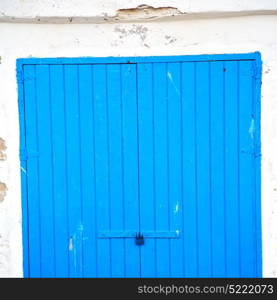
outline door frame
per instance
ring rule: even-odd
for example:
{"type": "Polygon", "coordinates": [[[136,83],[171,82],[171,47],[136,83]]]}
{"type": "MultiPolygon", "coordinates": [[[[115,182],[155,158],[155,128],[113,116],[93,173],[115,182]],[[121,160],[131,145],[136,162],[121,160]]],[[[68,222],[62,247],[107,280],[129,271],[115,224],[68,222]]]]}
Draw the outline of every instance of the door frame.
{"type": "Polygon", "coordinates": [[[29,236],[28,213],[28,204],[27,181],[26,173],[27,167],[27,158],[33,153],[26,153],[26,146],[25,110],[24,92],[24,80],[28,80],[24,76],[24,65],[37,65],[46,64],[57,65],[72,64],[76,65],[93,64],[146,63],[189,62],[233,61],[242,60],[255,61],[255,70],[253,80],[253,105],[255,128],[254,138],[255,156],[255,199],[256,213],[257,255],[258,274],[262,274],[262,246],[261,203],[261,148],[260,125],[261,88],[261,76],[262,64],[260,52],[250,52],[252,53],[229,54],[214,54],[192,55],[170,56],[120,57],[88,57],[54,58],[20,58],[16,60],[16,72],[18,92],[19,125],[20,141],[19,155],[20,159],[21,185],[22,221],[23,262],[23,273],[24,277],[29,277],[29,236]]]}

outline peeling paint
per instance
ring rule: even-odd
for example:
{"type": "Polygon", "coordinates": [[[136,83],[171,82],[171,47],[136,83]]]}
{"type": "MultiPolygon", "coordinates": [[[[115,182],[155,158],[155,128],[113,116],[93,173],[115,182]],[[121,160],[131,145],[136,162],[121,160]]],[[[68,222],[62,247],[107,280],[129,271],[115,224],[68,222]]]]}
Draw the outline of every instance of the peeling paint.
{"type": "Polygon", "coordinates": [[[5,150],[7,149],[5,140],[1,138],[0,139],[0,161],[6,160],[7,156],[6,158],[5,150]]]}
{"type": "Polygon", "coordinates": [[[78,252],[81,251],[82,247],[82,244],[84,240],[88,239],[87,237],[83,238],[83,233],[84,227],[82,223],[80,223],[77,227],[75,233],[71,236],[70,236],[68,248],[70,253],[70,257],[72,258],[75,271],[80,273],[82,266],[81,256],[78,256],[78,252]]]}
{"type": "Polygon", "coordinates": [[[0,182],[0,202],[3,202],[5,198],[6,194],[7,188],[6,184],[2,182],[0,182]]]}

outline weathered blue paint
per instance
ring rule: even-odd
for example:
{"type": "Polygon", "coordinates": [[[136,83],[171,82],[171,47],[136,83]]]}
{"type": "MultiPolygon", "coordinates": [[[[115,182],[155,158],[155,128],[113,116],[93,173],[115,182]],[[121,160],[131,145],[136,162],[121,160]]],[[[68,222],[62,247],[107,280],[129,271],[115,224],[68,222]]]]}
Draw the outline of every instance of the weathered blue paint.
{"type": "Polygon", "coordinates": [[[262,275],[260,179],[260,105],[261,61],[259,53],[241,54],[155,57],[63,58],[34,58],[18,59],[17,64],[19,99],[24,265],[24,277],[258,277],[262,275]],[[138,232],[144,236],[144,244],[136,246],[135,239],[138,232]]]}

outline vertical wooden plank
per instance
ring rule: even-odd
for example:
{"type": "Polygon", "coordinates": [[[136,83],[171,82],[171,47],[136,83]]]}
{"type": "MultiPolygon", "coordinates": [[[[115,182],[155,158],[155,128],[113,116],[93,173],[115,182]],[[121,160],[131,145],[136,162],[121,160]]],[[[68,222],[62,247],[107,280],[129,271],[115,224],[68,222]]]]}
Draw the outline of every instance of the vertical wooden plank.
{"type": "MultiPolygon", "coordinates": [[[[168,182],[167,157],[167,75],[166,73],[167,69],[165,63],[158,63],[153,65],[153,119],[154,127],[153,129],[154,133],[153,137],[154,141],[154,179],[155,197],[156,225],[156,231],[169,231],[169,222],[168,213],[169,209],[168,200],[168,182]]],[[[156,277],[169,277],[170,274],[169,239],[156,239],[156,266],[157,270],[156,277]]]]}
{"type": "Polygon", "coordinates": [[[225,145],[226,167],[225,188],[226,212],[225,210],[226,234],[226,277],[234,277],[238,276],[239,272],[239,217],[238,212],[239,208],[238,185],[239,172],[238,163],[238,121],[239,123],[238,114],[238,91],[237,62],[225,62],[224,64],[223,73],[225,73],[225,138],[226,136],[225,145]]]}
{"type": "MultiPolygon", "coordinates": [[[[121,120],[122,124],[122,139],[123,175],[124,219],[124,229],[137,232],[139,228],[139,220],[138,177],[138,146],[137,123],[138,122],[137,115],[137,109],[136,64],[127,64],[121,66],[122,82],[122,94],[121,98],[122,112],[121,120]]],[[[140,277],[140,247],[136,247],[133,239],[125,239],[125,277],[140,277]]]]}
{"type": "Polygon", "coordinates": [[[53,160],[53,191],[54,203],[53,214],[55,226],[55,232],[53,232],[55,239],[55,255],[56,277],[68,277],[69,273],[68,264],[68,243],[67,220],[67,176],[66,159],[67,155],[66,142],[65,114],[64,107],[64,81],[63,66],[59,65],[51,65],[49,70],[50,74],[51,107],[52,119],[52,138],[53,160]]]}
{"type": "Polygon", "coordinates": [[[225,87],[224,86],[225,79],[224,78],[224,62],[210,62],[210,111],[211,115],[210,134],[211,141],[210,142],[210,156],[211,160],[210,164],[211,168],[210,170],[211,182],[211,205],[212,215],[211,226],[212,248],[212,277],[225,277],[226,274],[225,238],[225,216],[224,218],[225,210],[224,205],[225,201],[224,170],[224,119],[225,115],[224,102],[225,87]]]}
{"type": "MultiPolygon", "coordinates": [[[[41,277],[41,246],[40,239],[41,241],[40,210],[40,196],[39,191],[40,185],[40,181],[38,165],[38,157],[30,157],[27,162],[27,170],[23,170],[27,173],[27,191],[28,211],[29,249],[29,277],[41,277]]],[[[36,84],[36,66],[28,65],[24,67],[24,75],[25,79],[24,84],[25,109],[26,133],[26,151],[30,152],[38,152],[38,139],[37,116],[37,107],[36,84]]]]}
{"type": "Polygon", "coordinates": [[[255,229],[254,214],[254,192],[253,187],[255,183],[254,172],[254,158],[255,154],[254,143],[255,121],[252,108],[253,94],[253,79],[254,73],[252,61],[241,61],[239,64],[239,80],[240,84],[239,89],[239,98],[240,104],[239,117],[240,121],[239,134],[240,151],[239,155],[240,171],[240,180],[239,184],[240,192],[240,243],[241,265],[241,277],[252,277],[256,276],[255,270],[256,266],[254,263],[256,260],[255,229]]]}
{"type": "Polygon", "coordinates": [[[209,128],[210,124],[209,115],[209,63],[205,62],[196,63],[196,83],[197,87],[196,91],[197,111],[197,126],[196,130],[197,140],[197,183],[198,205],[198,224],[199,258],[199,277],[211,277],[211,239],[210,230],[211,226],[210,213],[211,209],[210,196],[210,185],[209,170],[210,166],[209,155],[209,128]]]}
{"type": "MultiPolygon", "coordinates": [[[[182,148],[181,115],[182,111],[181,100],[182,95],[181,92],[181,71],[179,63],[168,63],[167,68],[167,74],[168,112],[168,170],[169,194],[168,192],[169,200],[169,214],[170,230],[174,231],[182,235],[181,231],[182,225],[182,172],[181,168],[182,162],[182,148]]],[[[171,276],[176,277],[183,277],[183,245],[181,237],[174,239],[170,239],[170,254],[171,276]]]]}
{"type": "MultiPolygon", "coordinates": [[[[109,153],[108,126],[107,88],[106,67],[105,65],[95,65],[94,68],[94,96],[95,140],[95,165],[96,187],[97,215],[97,232],[102,231],[110,231],[110,194],[109,153]]],[[[111,241],[108,239],[98,239],[97,245],[98,261],[98,277],[111,277],[111,266],[110,262],[111,256],[110,247],[111,241]]]]}
{"type": "Polygon", "coordinates": [[[50,87],[49,65],[38,65],[36,68],[36,83],[37,97],[38,127],[38,135],[40,138],[38,139],[39,157],[39,175],[41,184],[39,192],[40,194],[40,211],[41,233],[41,277],[55,277],[55,256],[54,241],[55,239],[54,234],[55,230],[54,217],[54,205],[53,180],[53,164],[52,157],[53,153],[52,144],[52,115],[51,117],[52,103],[50,87]]]}
{"type": "Polygon", "coordinates": [[[196,95],[195,68],[195,63],[182,63],[182,113],[183,155],[183,166],[182,164],[183,172],[183,207],[184,217],[183,232],[184,254],[184,271],[185,277],[198,277],[198,211],[197,207],[198,203],[197,198],[197,187],[196,189],[197,178],[196,174],[197,168],[197,159],[196,152],[197,148],[196,131],[196,114],[197,104],[195,100],[196,95]]]}
{"type": "Polygon", "coordinates": [[[79,106],[78,66],[74,65],[65,65],[64,68],[66,115],[66,125],[67,129],[66,133],[67,151],[67,166],[68,188],[67,195],[68,193],[68,216],[69,236],[68,245],[69,253],[70,277],[82,277],[82,238],[83,234],[82,213],[82,204],[81,181],[80,174],[81,170],[80,159],[80,147],[79,124],[80,113],[79,106]]]}
{"type": "Polygon", "coordinates": [[[90,65],[79,65],[79,84],[80,118],[80,132],[81,152],[82,188],[82,195],[83,229],[83,277],[96,277],[97,271],[96,230],[95,225],[95,183],[94,146],[94,136],[93,115],[94,117],[93,106],[94,101],[93,94],[93,67],[90,65]]]}
{"type": "MultiPolygon", "coordinates": [[[[108,112],[109,126],[108,130],[109,142],[110,178],[110,193],[111,231],[123,231],[124,212],[123,209],[122,163],[122,158],[121,113],[121,65],[112,64],[107,66],[107,90],[108,112]]],[[[111,239],[111,277],[124,277],[124,258],[125,254],[124,249],[124,239],[111,239]]]]}
{"type": "MultiPolygon", "coordinates": [[[[137,85],[138,93],[138,132],[139,154],[139,187],[140,217],[140,231],[142,232],[151,230],[155,231],[156,226],[155,221],[155,196],[153,186],[154,181],[153,166],[154,157],[153,155],[154,151],[153,138],[153,109],[152,74],[152,64],[146,63],[137,65],[138,86],[137,85]]],[[[149,277],[156,276],[155,239],[145,239],[145,245],[141,247],[141,277],[149,277]]]]}

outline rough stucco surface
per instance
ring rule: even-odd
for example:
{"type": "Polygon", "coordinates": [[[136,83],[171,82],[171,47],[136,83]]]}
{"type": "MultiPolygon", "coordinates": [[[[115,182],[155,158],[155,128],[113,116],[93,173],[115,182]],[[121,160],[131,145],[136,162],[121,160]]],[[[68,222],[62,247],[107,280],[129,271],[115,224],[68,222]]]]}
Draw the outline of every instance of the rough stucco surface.
{"type": "MultiPolygon", "coordinates": [[[[5,160],[0,160],[0,181],[6,185],[6,194],[0,205],[0,276],[22,276],[21,209],[19,147],[19,133],[16,76],[16,58],[33,56],[38,57],[115,56],[172,55],[227,53],[236,53],[260,51],[263,59],[262,114],[262,205],[263,231],[263,268],[264,276],[277,277],[277,158],[276,154],[277,138],[277,96],[276,92],[277,72],[277,16],[249,16],[247,17],[185,20],[144,23],[94,24],[28,24],[0,23],[0,54],[1,58],[0,71],[1,92],[0,97],[0,136],[5,142],[5,160]]],[[[18,5],[24,2],[31,8],[35,5],[35,1],[31,0],[12,1],[18,5]]],[[[10,8],[7,0],[2,0],[0,4],[0,12],[5,7],[10,8]]],[[[75,12],[75,6],[70,6],[74,1],[68,1],[67,8],[75,12]]],[[[238,4],[249,6],[249,1],[232,1],[238,4]]],[[[112,11],[118,8],[117,1],[109,1],[113,7],[112,11]]],[[[95,1],[95,9],[101,10],[100,1],[95,1]]],[[[137,5],[139,1],[128,1],[129,5],[137,5]]],[[[168,1],[158,1],[163,5],[168,6],[168,1]]],[[[102,6],[102,11],[106,11],[106,6],[105,2],[102,6]]],[[[129,6],[126,1],[122,1],[125,7],[129,6]]],[[[263,1],[272,4],[277,1],[263,1]]],[[[60,3],[66,1],[46,1],[60,3]]],[[[193,1],[185,1],[192,6],[193,1]]],[[[170,6],[174,6],[173,2],[181,1],[171,1],[170,6]]],[[[153,1],[145,1],[153,5],[153,1]]],[[[253,1],[257,6],[259,1],[253,1]]],[[[204,1],[195,1],[200,3],[204,1]]]]}

